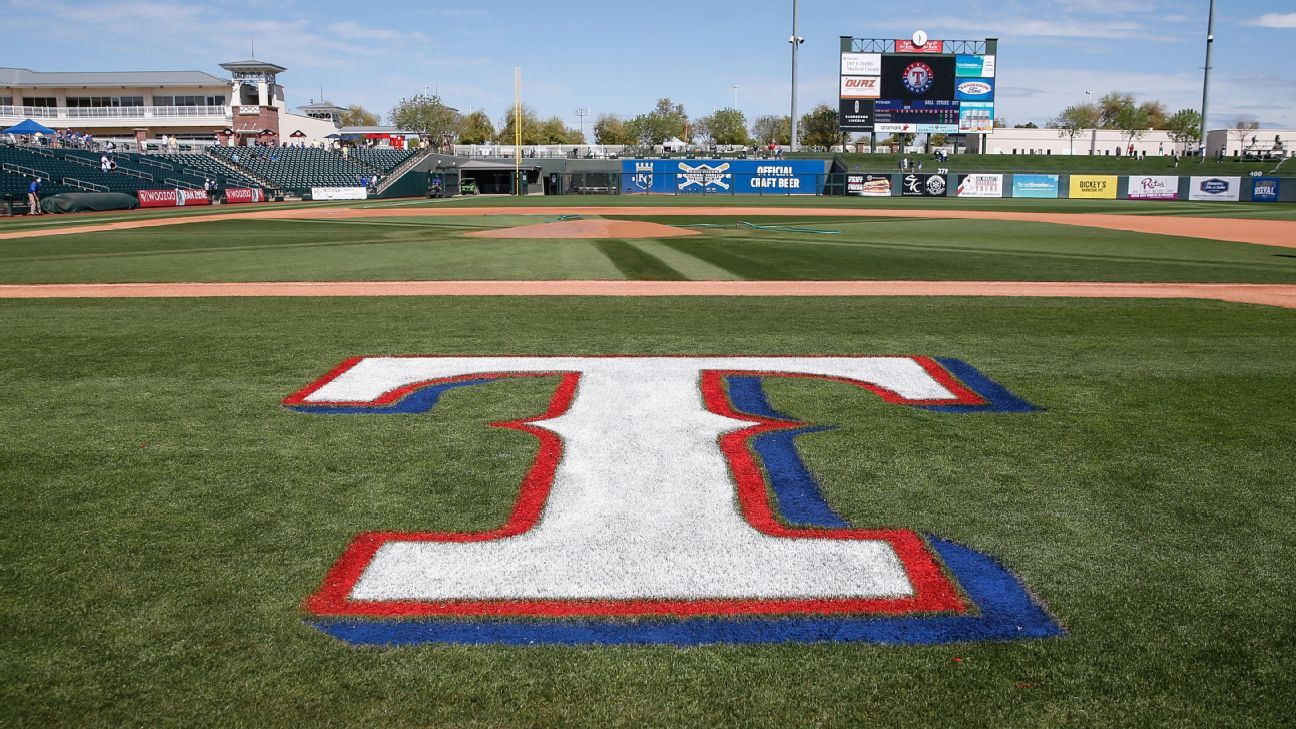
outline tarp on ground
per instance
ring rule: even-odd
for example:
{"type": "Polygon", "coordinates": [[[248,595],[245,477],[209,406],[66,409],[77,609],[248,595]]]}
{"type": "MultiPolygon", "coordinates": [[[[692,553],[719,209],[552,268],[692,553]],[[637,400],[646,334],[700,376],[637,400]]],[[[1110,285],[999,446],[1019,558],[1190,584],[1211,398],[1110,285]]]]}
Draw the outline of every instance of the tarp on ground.
{"type": "Polygon", "coordinates": [[[26,119],[18,124],[0,131],[0,133],[10,133],[18,135],[32,135],[38,133],[48,135],[52,135],[56,133],[53,129],[46,127],[30,119],[26,119]]]}
{"type": "Polygon", "coordinates": [[[103,192],[69,192],[52,195],[41,199],[42,210],[48,213],[63,213],[135,209],[139,204],[135,196],[125,193],[103,192]]]}

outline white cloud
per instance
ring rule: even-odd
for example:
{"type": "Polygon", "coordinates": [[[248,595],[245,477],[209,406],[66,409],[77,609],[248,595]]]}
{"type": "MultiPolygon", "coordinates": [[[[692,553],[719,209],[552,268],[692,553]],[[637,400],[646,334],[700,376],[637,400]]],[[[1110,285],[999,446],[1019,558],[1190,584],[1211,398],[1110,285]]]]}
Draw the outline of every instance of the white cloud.
{"type": "Polygon", "coordinates": [[[1296,28],[1296,13],[1267,13],[1258,18],[1247,21],[1246,25],[1257,26],[1271,28],[1296,28]]]}

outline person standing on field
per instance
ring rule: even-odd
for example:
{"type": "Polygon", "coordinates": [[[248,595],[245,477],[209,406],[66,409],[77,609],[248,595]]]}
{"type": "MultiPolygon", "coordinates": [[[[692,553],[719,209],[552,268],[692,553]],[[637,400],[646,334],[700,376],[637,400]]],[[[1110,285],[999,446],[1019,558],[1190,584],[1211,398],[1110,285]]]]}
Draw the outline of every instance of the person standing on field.
{"type": "Polygon", "coordinates": [[[41,179],[38,177],[34,177],[28,187],[28,193],[29,215],[39,215],[43,214],[40,204],[39,194],[41,186],[41,179]]]}

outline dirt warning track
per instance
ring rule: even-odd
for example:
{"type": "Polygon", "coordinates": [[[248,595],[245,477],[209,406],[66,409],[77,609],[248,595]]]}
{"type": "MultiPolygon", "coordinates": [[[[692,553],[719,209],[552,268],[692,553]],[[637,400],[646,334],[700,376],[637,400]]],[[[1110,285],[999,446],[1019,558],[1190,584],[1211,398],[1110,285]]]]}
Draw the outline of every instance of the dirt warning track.
{"type": "Polygon", "coordinates": [[[1200,299],[1296,308],[1296,284],[1116,283],[1094,282],[872,281],[375,281],[355,282],[168,283],[0,285],[0,298],[161,298],[206,297],[533,296],[678,297],[686,296],[861,297],[914,296],[956,297],[1060,297],[1083,298],[1200,299]]]}
{"type": "Polygon", "coordinates": [[[780,207],[645,206],[625,207],[599,206],[568,206],[534,207],[499,206],[495,207],[345,208],[334,207],[252,210],[246,212],[147,219],[70,227],[0,232],[0,240],[236,220],[354,220],[372,218],[481,216],[486,215],[597,215],[627,217],[673,216],[726,217],[792,216],[860,218],[875,217],[937,219],[990,220],[1056,224],[1296,248],[1296,221],[1196,217],[1066,213],[1042,213],[972,210],[780,207]]]}

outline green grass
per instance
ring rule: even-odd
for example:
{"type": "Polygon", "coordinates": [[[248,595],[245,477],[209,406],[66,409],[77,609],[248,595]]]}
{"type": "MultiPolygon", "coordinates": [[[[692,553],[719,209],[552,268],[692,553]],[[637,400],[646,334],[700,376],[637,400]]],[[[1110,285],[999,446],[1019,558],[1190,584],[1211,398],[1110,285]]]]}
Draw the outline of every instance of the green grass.
{"type": "Polygon", "coordinates": [[[1088,213],[1172,215],[1296,220],[1296,205],[1243,203],[1003,199],[814,197],[810,196],[696,195],[592,195],[588,196],[532,196],[524,198],[481,196],[432,201],[415,198],[384,200],[321,202],[296,202],[251,206],[208,206],[184,209],[157,209],[27,217],[0,218],[0,232],[86,225],[161,218],[218,215],[234,215],[261,210],[355,207],[366,209],[423,207],[471,207],[632,206],[715,205],[720,206],[807,207],[916,208],[1088,213]]]}
{"type": "MultiPolygon", "coordinates": [[[[0,283],[152,282],[201,281],[614,279],[667,280],[716,277],[774,280],[929,279],[1255,282],[1296,282],[1296,254],[1290,249],[1052,224],[900,218],[817,218],[811,210],[795,210],[786,215],[762,216],[758,221],[840,232],[832,235],[770,230],[702,228],[702,235],[652,242],[613,240],[527,240],[464,238],[462,232],[540,222],[553,216],[408,217],[385,220],[224,220],[206,223],[0,241],[0,283]],[[677,253],[670,263],[662,259],[663,250],[677,253]]],[[[649,216],[636,219],[675,224],[734,225],[740,217],[649,216]]]]}
{"type": "Polygon", "coordinates": [[[1287,310],[1203,302],[950,299],[361,299],[0,301],[6,367],[0,371],[0,529],[2,712],[7,726],[129,725],[634,726],[1277,726],[1290,724],[1296,683],[1286,663],[1296,643],[1290,600],[1296,585],[1295,441],[1296,319],[1287,310]],[[994,555],[1017,572],[1070,632],[1063,639],[918,648],[854,645],[671,648],[351,648],[305,626],[300,606],[353,535],[368,529],[482,529],[502,521],[535,446],[531,438],[484,424],[542,410],[552,382],[519,380],[453,392],[426,416],[328,417],[286,412],[279,400],[357,353],[919,353],[963,358],[1047,411],[1026,415],[946,415],[890,406],[832,383],[770,382],[775,408],[838,429],[800,439],[834,506],[856,527],[899,526],[942,535],[994,555]]]}

